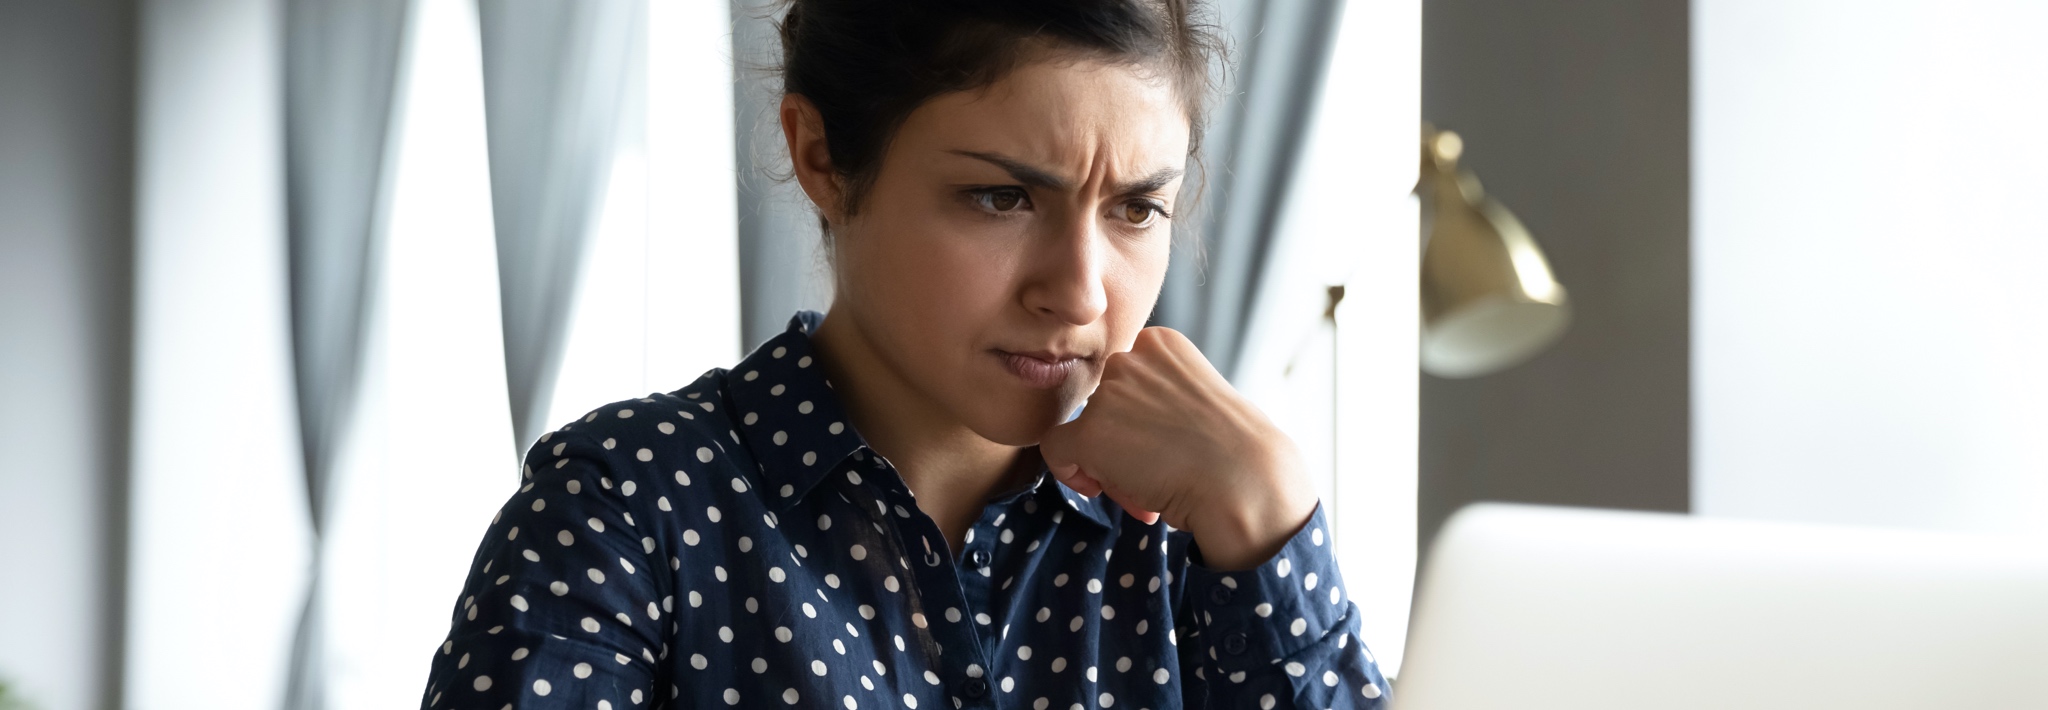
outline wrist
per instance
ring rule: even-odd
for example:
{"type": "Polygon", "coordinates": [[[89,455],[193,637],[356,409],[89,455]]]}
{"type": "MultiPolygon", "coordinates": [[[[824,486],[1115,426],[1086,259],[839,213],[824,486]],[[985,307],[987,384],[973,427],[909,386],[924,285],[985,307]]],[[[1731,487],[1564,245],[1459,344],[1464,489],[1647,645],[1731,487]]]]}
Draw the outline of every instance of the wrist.
{"type": "Polygon", "coordinates": [[[1255,568],[1269,559],[1310,520],[1316,507],[1317,497],[1303,474],[1297,457],[1289,450],[1266,458],[1268,463],[1239,478],[1243,485],[1219,487],[1198,528],[1190,530],[1200,547],[1203,566],[1216,571],[1237,571],[1255,568]]]}

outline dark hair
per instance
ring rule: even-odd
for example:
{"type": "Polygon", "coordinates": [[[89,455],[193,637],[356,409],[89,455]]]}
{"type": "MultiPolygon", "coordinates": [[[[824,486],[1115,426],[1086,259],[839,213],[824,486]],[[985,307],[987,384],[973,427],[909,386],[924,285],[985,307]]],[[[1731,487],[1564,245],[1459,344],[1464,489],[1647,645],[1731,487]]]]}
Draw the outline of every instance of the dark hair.
{"type": "Polygon", "coordinates": [[[1199,0],[792,0],[778,27],[782,45],[783,92],[804,95],[819,112],[832,164],[844,184],[842,209],[853,215],[880,168],[881,159],[899,126],[919,106],[938,95],[988,87],[1024,62],[1043,58],[1044,52],[1137,67],[1174,84],[1190,123],[1189,156],[1197,157],[1211,94],[1221,79],[1215,70],[1227,64],[1227,48],[1199,0]]]}

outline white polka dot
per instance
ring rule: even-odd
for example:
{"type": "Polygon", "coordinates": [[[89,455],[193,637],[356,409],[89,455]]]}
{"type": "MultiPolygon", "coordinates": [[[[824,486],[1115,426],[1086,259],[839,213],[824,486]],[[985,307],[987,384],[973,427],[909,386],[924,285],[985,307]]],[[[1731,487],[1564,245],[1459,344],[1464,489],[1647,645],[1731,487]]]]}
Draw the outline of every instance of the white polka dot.
{"type": "Polygon", "coordinates": [[[1263,695],[1260,699],[1260,706],[1261,710],[1272,710],[1276,705],[1277,701],[1274,695],[1269,693],[1263,695]]]}
{"type": "Polygon", "coordinates": [[[1289,576],[1291,569],[1291,560],[1282,557],[1276,564],[1276,575],[1283,578],[1289,576]]]}
{"type": "Polygon", "coordinates": [[[571,495],[579,494],[582,488],[582,484],[580,480],[572,480],[566,481],[565,488],[571,495]]]}
{"type": "Polygon", "coordinates": [[[811,669],[814,674],[821,677],[827,675],[827,665],[821,660],[814,660],[811,665],[811,669]]]}
{"type": "Polygon", "coordinates": [[[700,462],[709,463],[713,458],[713,451],[707,447],[699,447],[696,452],[696,456],[700,462]]]}
{"type": "Polygon", "coordinates": [[[632,417],[634,413],[632,409],[622,409],[617,412],[617,417],[623,419],[632,417]]]}
{"type": "Polygon", "coordinates": [[[1152,679],[1157,684],[1166,684],[1170,679],[1170,674],[1166,668],[1158,668],[1153,674],[1152,679]]]}
{"type": "Polygon", "coordinates": [[[522,612],[528,611],[529,607],[527,602],[522,595],[513,595],[510,600],[511,606],[522,612]]]}
{"type": "Polygon", "coordinates": [[[1299,636],[1305,632],[1306,628],[1306,623],[1305,618],[1298,617],[1290,625],[1289,630],[1292,635],[1299,636]]]}
{"type": "Polygon", "coordinates": [[[684,541],[687,545],[694,546],[699,544],[701,540],[700,535],[693,529],[685,529],[683,536],[684,541]]]}
{"type": "Polygon", "coordinates": [[[1098,703],[1100,707],[1107,708],[1114,705],[1115,700],[1112,694],[1104,692],[1098,698],[1098,703]]]}
{"type": "Polygon", "coordinates": [[[1324,540],[1323,532],[1321,528],[1314,528],[1311,534],[1313,544],[1319,546],[1323,544],[1324,540]]]}
{"type": "Polygon", "coordinates": [[[624,483],[619,487],[623,496],[630,497],[637,491],[637,484],[633,481],[624,481],[624,483]]]}
{"type": "Polygon", "coordinates": [[[782,445],[787,442],[788,436],[786,431],[777,431],[770,437],[774,444],[778,445],[782,445]]]}
{"type": "Polygon", "coordinates": [[[575,677],[580,679],[587,678],[592,674],[592,667],[589,663],[585,662],[576,664],[571,671],[575,677]]]}
{"type": "Polygon", "coordinates": [[[489,689],[492,685],[492,680],[487,676],[481,675],[474,679],[473,684],[474,689],[478,691],[484,691],[489,689]]]}
{"type": "Polygon", "coordinates": [[[1381,691],[1376,684],[1368,684],[1361,689],[1362,696],[1372,700],[1381,697],[1381,691]]]}
{"type": "Polygon", "coordinates": [[[1000,685],[1002,692],[1012,692],[1014,688],[1014,679],[1006,675],[1001,681],[1000,685]]]}
{"type": "Polygon", "coordinates": [[[1089,579],[1086,586],[1089,593],[1100,593],[1102,586],[1101,580],[1096,579],[1089,579]]]}
{"type": "Polygon", "coordinates": [[[814,465],[817,460],[817,454],[813,451],[807,451],[802,458],[803,463],[807,466],[814,465]]]}
{"type": "Polygon", "coordinates": [[[1261,602],[1253,608],[1256,615],[1262,618],[1269,617],[1273,610],[1273,606],[1269,603],[1261,602]]]}
{"type": "Polygon", "coordinates": [[[603,572],[595,568],[591,568],[586,571],[586,575],[593,583],[603,584],[606,578],[603,572]]]}
{"type": "Polygon", "coordinates": [[[588,633],[597,633],[601,628],[598,621],[591,617],[584,617],[580,623],[581,628],[588,633]]]}
{"type": "Polygon", "coordinates": [[[720,521],[722,516],[720,510],[714,506],[709,506],[706,510],[706,515],[708,520],[715,523],[720,521]]]}
{"type": "Polygon", "coordinates": [[[798,368],[807,368],[812,362],[812,358],[809,356],[801,356],[797,362],[798,368]]]}
{"type": "Polygon", "coordinates": [[[944,615],[948,622],[958,623],[962,618],[960,610],[954,607],[950,607],[945,610],[944,615]]]}
{"type": "Polygon", "coordinates": [[[733,688],[726,688],[723,694],[723,700],[729,705],[737,705],[740,700],[740,696],[737,690],[733,688]]]}
{"type": "Polygon", "coordinates": [[[790,642],[793,636],[791,630],[787,626],[779,627],[775,631],[775,635],[778,641],[785,643],[790,642]]]}
{"type": "Polygon", "coordinates": [[[533,692],[541,696],[546,696],[550,694],[552,690],[551,683],[544,679],[535,680],[532,686],[533,692]]]}
{"type": "Polygon", "coordinates": [[[718,632],[718,636],[722,642],[731,643],[734,638],[734,633],[729,626],[721,626],[718,632]]]}
{"type": "Polygon", "coordinates": [[[845,426],[840,422],[832,422],[827,428],[829,434],[837,435],[843,432],[845,426]]]}
{"type": "Polygon", "coordinates": [[[1314,590],[1318,582],[1317,574],[1313,572],[1309,572],[1304,577],[1305,590],[1314,590]]]}
{"type": "Polygon", "coordinates": [[[852,558],[857,561],[866,559],[866,551],[863,545],[855,544],[850,547],[850,554],[852,558]]]}
{"type": "Polygon", "coordinates": [[[785,581],[786,575],[782,569],[779,567],[771,567],[767,575],[771,581],[778,583],[785,581]]]}
{"type": "Polygon", "coordinates": [[[666,435],[674,433],[675,427],[671,422],[660,422],[657,426],[658,431],[666,435]]]}
{"type": "Polygon", "coordinates": [[[546,500],[537,498],[531,505],[531,510],[538,512],[544,510],[546,506],[546,500]]]}
{"type": "Polygon", "coordinates": [[[1051,670],[1055,673],[1061,672],[1067,667],[1067,661],[1062,657],[1056,657],[1050,665],[1051,670]]]}
{"type": "Polygon", "coordinates": [[[558,532],[557,539],[559,543],[564,546],[569,546],[574,544],[574,536],[567,530],[558,532]]]}
{"type": "Polygon", "coordinates": [[[1020,660],[1030,660],[1032,651],[1029,646],[1020,646],[1017,651],[1017,655],[1020,660]]]}
{"type": "Polygon", "coordinates": [[[782,694],[782,698],[785,703],[792,705],[796,704],[800,697],[798,691],[793,688],[787,688],[782,694]]]}
{"type": "Polygon", "coordinates": [[[511,655],[511,660],[517,661],[522,660],[529,655],[529,649],[521,647],[523,648],[516,649],[511,655]]]}
{"type": "Polygon", "coordinates": [[[557,596],[563,596],[567,594],[569,590],[568,585],[561,581],[555,581],[550,584],[550,591],[557,596]]]}
{"type": "Polygon", "coordinates": [[[1333,671],[1326,670],[1322,675],[1322,679],[1325,685],[1331,687],[1337,684],[1339,678],[1337,674],[1333,671]]]}
{"type": "Polygon", "coordinates": [[[1288,675],[1295,677],[1300,677],[1304,675],[1306,671],[1305,667],[1301,662],[1291,661],[1285,664],[1284,669],[1288,675]]]}
{"type": "Polygon", "coordinates": [[[802,610],[808,618],[816,618],[817,614],[815,608],[810,603],[806,602],[802,604],[802,610]]]}

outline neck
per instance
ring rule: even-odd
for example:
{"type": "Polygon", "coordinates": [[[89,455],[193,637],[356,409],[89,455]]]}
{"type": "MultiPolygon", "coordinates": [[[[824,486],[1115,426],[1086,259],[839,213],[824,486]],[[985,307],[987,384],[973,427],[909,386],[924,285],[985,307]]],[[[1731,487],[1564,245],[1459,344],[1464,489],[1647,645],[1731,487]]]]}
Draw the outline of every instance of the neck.
{"type": "Polygon", "coordinates": [[[871,448],[891,461],[924,510],[948,530],[970,526],[990,496],[1034,474],[1035,450],[996,443],[980,436],[915,387],[901,373],[884,361],[857,322],[834,311],[828,314],[812,336],[812,344],[852,424],[871,448]]]}

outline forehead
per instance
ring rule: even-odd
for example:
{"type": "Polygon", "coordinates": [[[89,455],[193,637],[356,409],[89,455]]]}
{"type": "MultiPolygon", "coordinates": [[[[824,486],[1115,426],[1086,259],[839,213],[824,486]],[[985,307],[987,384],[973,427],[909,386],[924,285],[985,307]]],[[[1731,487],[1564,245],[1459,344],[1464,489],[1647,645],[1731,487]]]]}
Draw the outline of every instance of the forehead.
{"type": "Polygon", "coordinates": [[[895,143],[906,151],[968,151],[997,153],[1062,172],[1065,176],[1090,180],[1180,167],[1185,163],[1190,127],[1184,106],[1170,82],[1132,67],[1089,60],[1046,60],[1025,63],[985,89],[939,95],[912,112],[899,130],[895,143]]]}

